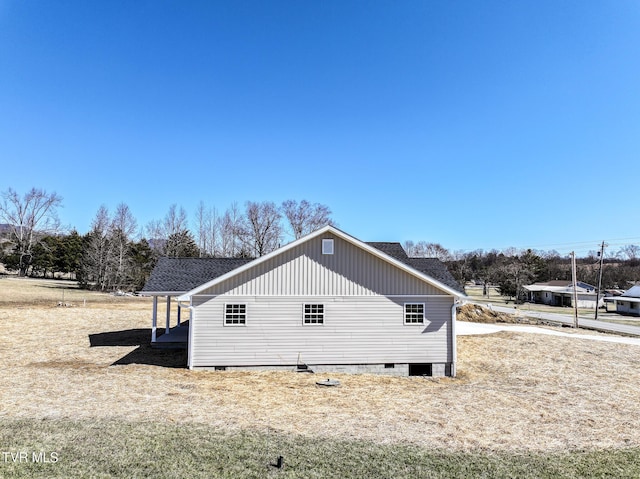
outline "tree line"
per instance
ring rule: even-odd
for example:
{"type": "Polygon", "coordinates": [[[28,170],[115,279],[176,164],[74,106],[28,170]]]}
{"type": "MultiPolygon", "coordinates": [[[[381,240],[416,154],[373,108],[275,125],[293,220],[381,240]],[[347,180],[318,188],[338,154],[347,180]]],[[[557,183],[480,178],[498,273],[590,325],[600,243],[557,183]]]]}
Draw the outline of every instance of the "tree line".
{"type": "MultiPolygon", "coordinates": [[[[456,251],[452,252],[437,243],[407,241],[403,245],[409,256],[420,257],[435,257],[444,262],[456,280],[462,284],[473,283],[482,285],[487,292],[490,286],[495,286],[501,295],[521,300],[526,296],[524,286],[534,283],[555,280],[572,280],[571,258],[567,255],[562,255],[554,250],[547,251],[510,248],[501,251],[495,250],[456,251]]],[[[576,274],[578,280],[597,287],[601,275],[601,289],[626,290],[640,280],[640,245],[625,245],[616,251],[609,251],[604,255],[601,269],[599,252],[591,251],[584,257],[576,259],[576,274]]]]}
{"type": "Polygon", "coordinates": [[[190,223],[186,209],[172,204],[163,219],[153,221],[141,228],[127,204],[121,202],[112,213],[102,205],[93,218],[89,232],[83,236],[74,230],[66,233],[61,227],[56,212],[63,199],[57,194],[34,188],[22,196],[12,189],[2,193],[0,208],[0,260],[8,270],[18,271],[19,275],[51,276],[55,273],[61,273],[78,280],[81,286],[105,291],[118,290],[136,290],[142,288],[159,257],[258,257],[277,249],[287,237],[296,239],[325,225],[334,223],[328,206],[303,200],[288,200],[279,205],[270,201],[259,202],[247,201],[241,208],[236,202],[222,212],[200,201],[195,214],[195,219],[190,223]]]}
{"type": "MultiPolygon", "coordinates": [[[[103,205],[96,213],[88,233],[81,235],[76,230],[64,231],[56,214],[63,200],[58,194],[34,188],[21,196],[11,188],[2,193],[0,205],[0,261],[8,269],[23,275],[50,276],[60,273],[76,279],[83,287],[104,290],[136,290],[142,288],[159,257],[259,257],[276,249],[286,240],[299,238],[325,225],[334,223],[328,206],[303,200],[288,200],[279,205],[268,201],[259,202],[247,201],[243,206],[233,203],[223,211],[200,202],[190,222],[186,209],[175,204],[170,206],[164,217],[140,227],[128,206],[121,202],[112,213],[103,205]]],[[[403,246],[410,257],[435,257],[444,262],[456,280],[463,284],[473,282],[486,287],[497,286],[501,294],[519,299],[523,294],[523,286],[542,281],[571,279],[570,257],[560,255],[557,251],[519,250],[512,248],[502,250],[450,251],[438,243],[405,241],[403,246]]],[[[602,289],[626,289],[633,283],[640,280],[640,245],[625,245],[615,252],[608,252],[602,270],[602,289]]],[[[597,286],[600,260],[596,252],[592,251],[586,256],[577,260],[577,279],[597,286]]]]}

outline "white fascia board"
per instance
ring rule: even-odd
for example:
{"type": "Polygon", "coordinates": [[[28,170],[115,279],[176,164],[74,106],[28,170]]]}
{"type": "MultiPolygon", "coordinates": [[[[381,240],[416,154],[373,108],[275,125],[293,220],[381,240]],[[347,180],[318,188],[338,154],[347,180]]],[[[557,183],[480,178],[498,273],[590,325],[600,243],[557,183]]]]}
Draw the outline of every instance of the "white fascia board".
{"type": "Polygon", "coordinates": [[[640,303],[640,298],[636,297],[614,296],[616,297],[606,297],[609,299],[616,302],[620,301],[625,302],[636,303],[640,303]]]}
{"type": "Polygon", "coordinates": [[[178,298],[179,301],[187,301],[192,297],[211,287],[252,268],[257,265],[269,260],[314,238],[328,233],[332,234],[372,254],[437,288],[442,290],[455,297],[464,298],[466,295],[434,279],[402,262],[371,246],[346,233],[331,225],[328,225],[320,229],[296,240],[272,252],[231,271],[200,286],[190,291],[185,293],[178,298]]]}
{"type": "Polygon", "coordinates": [[[146,296],[150,297],[157,296],[177,296],[182,295],[186,292],[184,291],[155,291],[151,292],[138,292],[139,296],[146,296]]]}
{"type": "MultiPolygon", "coordinates": [[[[528,286],[523,286],[523,288],[531,292],[546,292],[562,294],[573,294],[573,286],[566,287],[558,286],[544,286],[530,285],[528,286]]],[[[578,287],[576,291],[580,294],[595,294],[584,288],[578,287]]]]}
{"type": "Polygon", "coordinates": [[[523,286],[523,288],[531,292],[554,292],[552,293],[572,292],[572,288],[570,288],[559,286],[547,286],[531,285],[523,286]]]}

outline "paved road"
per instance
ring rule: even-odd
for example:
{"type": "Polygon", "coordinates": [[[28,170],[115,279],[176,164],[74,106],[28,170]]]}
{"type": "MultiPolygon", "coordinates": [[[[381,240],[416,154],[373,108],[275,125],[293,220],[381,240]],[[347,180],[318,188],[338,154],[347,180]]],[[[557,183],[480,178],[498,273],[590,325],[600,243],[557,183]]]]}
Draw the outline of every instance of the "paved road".
{"type": "MultiPolygon", "coordinates": [[[[573,326],[574,319],[572,315],[534,311],[519,309],[512,307],[506,307],[491,305],[490,307],[495,311],[529,317],[542,320],[565,325],[573,326]]],[[[578,325],[582,328],[612,333],[629,335],[634,336],[640,336],[640,327],[628,325],[578,318],[578,325]]],[[[486,307],[487,303],[477,302],[473,303],[486,307]]]]}

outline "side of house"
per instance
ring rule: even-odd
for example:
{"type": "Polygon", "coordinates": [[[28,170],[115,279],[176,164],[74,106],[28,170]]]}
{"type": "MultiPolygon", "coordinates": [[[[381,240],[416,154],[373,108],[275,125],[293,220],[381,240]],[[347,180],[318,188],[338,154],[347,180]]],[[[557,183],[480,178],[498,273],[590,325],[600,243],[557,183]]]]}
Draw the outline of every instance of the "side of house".
{"type": "Polygon", "coordinates": [[[365,371],[404,375],[410,374],[455,375],[455,303],[464,293],[427,275],[406,262],[358,240],[333,227],[327,227],[197,288],[180,297],[180,301],[188,301],[191,311],[189,338],[189,367],[194,369],[267,368],[295,368],[302,364],[316,371],[365,371]]]}
{"type": "Polygon", "coordinates": [[[620,296],[616,296],[609,299],[615,303],[616,312],[620,314],[640,316],[640,286],[634,286],[620,296]]]}
{"type": "MultiPolygon", "coordinates": [[[[574,303],[574,296],[573,285],[571,281],[562,280],[555,280],[547,282],[531,284],[523,287],[528,293],[528,300],[533,303],[544,304],[552,306],[567,307],[572,307],[574,303]]],[[[577,303],[578,308],[595,308],[596,300],[596,296],[595,287],[583,282],[577,282],[577,303]]]]}

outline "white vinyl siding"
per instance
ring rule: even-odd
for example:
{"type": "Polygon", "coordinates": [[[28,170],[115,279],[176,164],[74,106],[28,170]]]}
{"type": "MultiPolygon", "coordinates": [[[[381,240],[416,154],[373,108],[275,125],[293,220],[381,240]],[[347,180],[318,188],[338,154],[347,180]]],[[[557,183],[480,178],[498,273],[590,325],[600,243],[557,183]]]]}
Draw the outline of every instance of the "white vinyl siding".
{"type": "Polygon", "coordinates": [[[430,363],[446,363],[452,361],[451,312],[453,298],[449,296],[435,297],[386,297],[382,296],[360,297],[343,296],[322,298],[324,323],[321,328],[305,325],[300,317],[305,304],[320,304],[317,297],[285,296],[276,297],[256,296],[239,298],[252,314],[245,328],[223,327],[220,315],[223,310],[222,304],[228,302],[229,296],[201,297],[195,296],[192,322],[192,367],[295,365],[299,357],[307,364],[430,363]],[[401,319],[404,314],[404,303],[419,302],[424,304],[425,320],[422,328],[408,328],[401,319]]]}
{"type": "Polygon", "coordinates": [[[334,239],[334,253],[330,255],[322,255],[321,238],[316,238],[284,252],[280,255],[237,274],[226,280],[207,289],[199,294],[216,296],[221,294],[243,296],[322,296],[403,295],[431,295],[446,294],[441,290],[406,271],[340,238],[334,239]]]}

